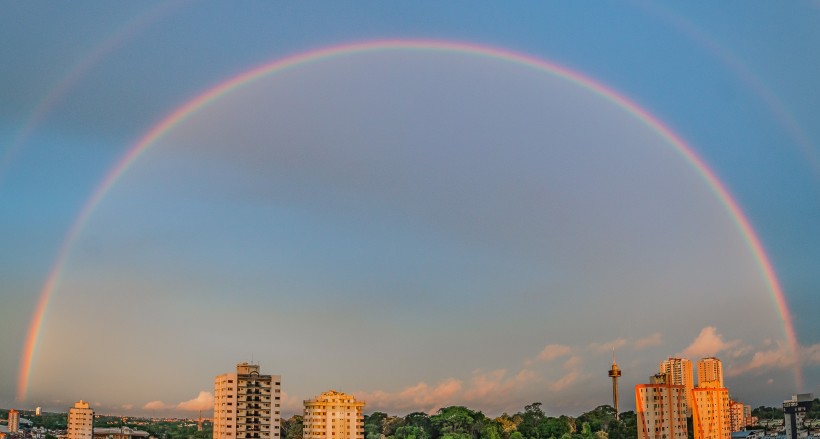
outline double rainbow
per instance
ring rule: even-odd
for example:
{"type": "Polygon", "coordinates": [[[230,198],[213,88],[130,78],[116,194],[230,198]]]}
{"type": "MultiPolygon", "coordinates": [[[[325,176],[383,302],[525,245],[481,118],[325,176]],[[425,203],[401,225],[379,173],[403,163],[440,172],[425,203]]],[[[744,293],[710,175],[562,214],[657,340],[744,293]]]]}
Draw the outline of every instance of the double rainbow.
{"type": "Polygon", "coordinates": [[[58,283],[60,275],[74,243],[97,206],[127,169],[158,140],[180,123],[204,107],[233,91],[263,77],[324,60],[360,53],[382,51],[424,51],[457,53],[509,62],[562,78],[611,102],[632,115],[671,144],[684,160],[691,164],[726,209],[754,257],[774,300],[793,359],[796,388],[802,389],[802,377],[797,340],[792,321],[784,295],[771,263],[748,219],[724,185],[698,155],[674,132],[646,110],[614,90],[579,73],[559,65],[526,55],[506,50],[464,43],[420,40],[382,40],[334,46],[295,55],[264,64],[233,77],[207,90],[179,107],[148,130],[108,172],[85,203],[69,230],[46,280],[30,323],[20,362],[17,395],[18,402],[25,400],[38,340],[47,311],[49,301],[58,283]]]}

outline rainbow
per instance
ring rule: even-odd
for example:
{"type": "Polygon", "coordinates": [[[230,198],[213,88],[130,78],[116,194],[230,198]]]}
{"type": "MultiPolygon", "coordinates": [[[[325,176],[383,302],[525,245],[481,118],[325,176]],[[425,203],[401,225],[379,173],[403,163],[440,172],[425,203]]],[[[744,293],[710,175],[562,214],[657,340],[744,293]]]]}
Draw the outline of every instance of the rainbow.
{"type": "Polygon", "coordinates": [[[58,283],[62,269],[73,245],[87,221],[101,201],[127,169],[160,138],[201,109],[229,93],[266,76],[329,59],[361,53],[383,51],[419,51],[456,53],[510,62],[561,78],[581,87],[609,101],[632,115],[671,144],[684,160],[693,166],[728,212],[756,260],[765,282],[773,297],[793,359],[796,388],[802,389],[802,377],[797,339],[785,297],[770,261],[756,233],[738,204],[715,174],[684,140],[650,113],[626,97],[600,83],[567,68],[541,59],[507,50],[464,43],[423,40],[380,40],[333,46],[294,55],[258,66],[222,82],[198,95],[173,111],[148,130],[108,172],[84,204],[68,232],[41,292],[29,327],[20,362],[17,395],[18,402],[25,400],[39,335],[47,313],[49,301],[58,283]]]}
{"type": "Polygon", "coordinates": [[[92,69],[96,65],[112,52],[158,21],[171,15],[186,4],[180,3],[163,3],[130,21],[120,28],[120,30],[106,38],[90,52],[78,61],[62,80],[51,89],[40,101],[18,133],[0,157],[0,182],[2,181],[3,175],[14,159],[16,155],[46,116],[55,109],[66,96],[92,69]]]}

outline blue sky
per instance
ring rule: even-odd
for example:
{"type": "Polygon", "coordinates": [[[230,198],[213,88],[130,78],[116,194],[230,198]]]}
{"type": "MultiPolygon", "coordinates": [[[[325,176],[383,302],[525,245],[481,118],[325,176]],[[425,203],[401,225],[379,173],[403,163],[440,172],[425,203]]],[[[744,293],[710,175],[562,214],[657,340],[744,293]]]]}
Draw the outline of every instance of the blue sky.
{"type": "Polygon", "coordinates": [[[298,412],[300,400],[331,388],[356,393],[372,408],[401,413],[459,403],[497,414],[541,400],[550,413],[576,414],[609,401],[605,373],[614,345],[627,389],[644,381],[669,354],[716,355],[726,362],[730,392],[743,402],[775,405],[795,391],[794,367],[774,305],[755,261],[726,210],[697,173],[661,136],[609,101],[567,80],[503,61],[455,53],[384,51],[328,59],[260,79],[210,104],[173,129],[127,170],[94,211],[68,254],[43,325],[26,398],[15,402],[22,345],[39,295],[72,223],[108,170],[159,120],[207,89],[256,66],[299,53],[349,43],[391,39],[451,41],[511,51],[575,70],[635,102],[682,137],[715,173],[738,202],[759,235],[785,291],[802,352],[803,390],[820,393],[820,326],[817,322],[820,250],[820,133],[814,119],[820,106],[818,3],[683,4],[630,2],[589,5],[574,3],[524,5],[424,2],[224,4],[207,2],[112,4],[100,2],[64,8],[50,4],[8,3],[0,16],[0,53],[6,62],[0,74],[0,222],[0,331],[1,405],[63,408],[76,399],[90,400],[100,412],[185,414],[207,405],[212,377],[245,360],[256,359],[266,372],[282,374],[289,412],[298,412]],[[169,379],[168,368],[186,371],[169,379]]]}

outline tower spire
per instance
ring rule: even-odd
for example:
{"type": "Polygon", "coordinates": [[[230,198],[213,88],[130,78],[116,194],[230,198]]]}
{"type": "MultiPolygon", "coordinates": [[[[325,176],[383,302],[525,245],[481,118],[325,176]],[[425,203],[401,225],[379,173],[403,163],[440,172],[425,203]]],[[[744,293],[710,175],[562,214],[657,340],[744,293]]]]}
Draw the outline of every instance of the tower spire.
{"type": "Polygon", "coordinates": [[[613,359],[611,368],[608,372],[608,376],[612,378],[613,392],[613,404],[615,411],[615,416],[616,420],[619,420],[618,388],[618,379],[621,375],[621,371],[616,362],[615,351],[613,345],[612,352],[612,357],[613,359]]]}

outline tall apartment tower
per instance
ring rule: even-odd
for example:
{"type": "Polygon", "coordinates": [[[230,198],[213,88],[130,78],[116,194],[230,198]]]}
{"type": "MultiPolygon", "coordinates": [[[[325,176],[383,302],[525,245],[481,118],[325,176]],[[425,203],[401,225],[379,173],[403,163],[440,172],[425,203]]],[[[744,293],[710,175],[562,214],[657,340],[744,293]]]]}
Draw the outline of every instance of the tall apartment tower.
{"type": "Polygon", "coordinates": [[[697,367],[698,381],[699,385],[709,381],[717,381],[721,388],[725,387],[723,377],[722,364],[720,360],[714,357],[707,357],[697,361],[697,367]]]}
{"type": "Polygon", "coordinates": [[[304,422],[303,439],[364,439],[363,417],[364,401],[356,401],[353,396],[332,390],[322,394],[311,400],[304,400],[304,422]]]}
{"type": "Polygon", "coordinates": [[[694,387],[693,368],[690,359],[670,357],[660,363],[660,373],[670,375],[670,383],[676,385],[683,385],[686,390],[686,408],[687,416],[691,416],[693,403],[692,396],[692,390],[694,387]]]}
{"type": "Polygon", "coordinates": [[[720,387],[718,381],[705,381],[692,390],[694,403],[693,408],[693,419],[694,439],[730,439],[731,432],[728,389],[720,387]]]}
{"type": "Polygon", "coordinates": [[[649,378],[651,383],[636,385],[635,390],[637,418],[638,439],[687,439],[686,389],[684,385],[671,384],[671,376],[667,374],[657,374],[649,378]]]}
{"type": "Polygon", "coordinates": [[[277,375],[264,375],[260,373],[259,365],[244,362],[236,365],[236,372],[223,374],[215,377],[214,386],[214,402],[213,439],[276,439],[280,437],[281,414],[281,377],[277,375]]]}
{"type": "Polygon", "coordinates": [[[90,407],[89,403],[82,400],[75,402],[73,407],[69,409],[68,418],[67,435],[67,439],[93,439],[93,426],[94,412],[90,407]]]}
{"type": "Polygon", "coordinates": [[[15,433],[19,431],[19,412],[11,408],[8,413],[8,433],[15,433]]]}

